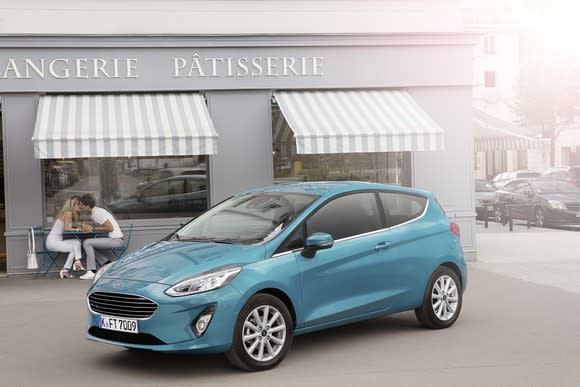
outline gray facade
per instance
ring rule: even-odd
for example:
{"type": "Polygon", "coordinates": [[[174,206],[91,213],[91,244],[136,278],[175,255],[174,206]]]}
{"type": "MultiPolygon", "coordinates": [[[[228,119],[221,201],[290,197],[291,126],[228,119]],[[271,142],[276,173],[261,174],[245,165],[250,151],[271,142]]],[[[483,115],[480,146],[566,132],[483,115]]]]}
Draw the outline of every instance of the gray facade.
{"type": "MultiPolygon", "coordinates": [[[[213,123],[218,133],[218,153],[209,157],[210,203],[214,204],[241,190],[273,183],[271,101],[274,90],[398,88],[406,89],[417,102],[445,131],[445,151],[413,152],[412,163],[413,187],[434,191],[447,212],[461,227],[463,245],[468,258],[475,259],[473,195],[473,137],[471,131],[472,47],[476,40],[474,36],[463,34],[403,34],[399,35],[353,35],[190,37],[85,37],[38,37],[0,38],[0,96],[2,100],[6,210],[7,267],[9,274],[26,272],[26,228],[44,223],[43,190],[40,161],[35,158],[31,139],[35,124],[39,96],[45,93],[115,93],[192,91],[204,93],[213,123]]],[[[135,225],[130,250],[168,234],[187,219],[181,218],[123,221],[122,226],[135,225]]]]}

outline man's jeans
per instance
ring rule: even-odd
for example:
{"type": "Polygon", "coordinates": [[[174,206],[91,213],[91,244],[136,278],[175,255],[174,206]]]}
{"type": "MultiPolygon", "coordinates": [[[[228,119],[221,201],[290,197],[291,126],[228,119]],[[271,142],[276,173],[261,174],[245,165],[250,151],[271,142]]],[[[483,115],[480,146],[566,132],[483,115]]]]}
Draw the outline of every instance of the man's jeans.
{"type": "Polygon", "coordinates": [[[90,238],[83,241],[83,247],[86,253],[87,263],[87,270],[96,270],[96,260],[101,264],[103,264],[112,257],[108,251],[104,251],[101,249],[119,248],[124,246],[125,242],[123,238],[110,238],[90,238]]]}

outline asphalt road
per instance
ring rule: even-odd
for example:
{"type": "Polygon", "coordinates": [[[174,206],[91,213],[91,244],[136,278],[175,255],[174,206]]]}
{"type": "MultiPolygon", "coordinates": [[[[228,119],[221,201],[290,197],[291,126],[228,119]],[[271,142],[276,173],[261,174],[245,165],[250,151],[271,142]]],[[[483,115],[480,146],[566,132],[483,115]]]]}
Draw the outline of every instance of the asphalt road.
{"type": "MultiPolygon", "coordinates": [[[[483,262],[469,264],[469,282],[460,319],[451,329],[437,331],[419,328],[413,313],[403,313],[296,337],[288,356],[279,367],[265,373],[247,373],[231,368],[223,356],[184,356],[137,352],[85,340],[86,309],[84,297],[88,283],[79,280],[35,279],[16,277],[0,278],[0,384],[4,386],[226,386],[459,386],[580,386],[580,292],[513,276],[502,271],[504,263],[483,262]]],[[[491,241],[502,238],[486,231],[486,237],[491,241]]],[[[530,241],[542,239],[529,232],[530,241]]],[[[479,246],[485,252],[485,242],[479,246]]]]}

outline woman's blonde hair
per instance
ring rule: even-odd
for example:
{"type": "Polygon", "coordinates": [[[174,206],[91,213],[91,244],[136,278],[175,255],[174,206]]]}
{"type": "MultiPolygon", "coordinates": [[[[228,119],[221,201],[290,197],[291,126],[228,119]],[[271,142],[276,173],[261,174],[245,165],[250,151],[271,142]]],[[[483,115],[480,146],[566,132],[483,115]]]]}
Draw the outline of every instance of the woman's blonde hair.
{"type": "Polygon", "coordinates": [[[79,213],[75,210],[76,204],[77,206],[80,201],[80,197],[78,196],[73,196],[73,197],[65,201],[56,218],[60,218],[65,212],[70,211],[72,214],[72,222],[74,223],[78,222],[79,218],[79,213]]]}

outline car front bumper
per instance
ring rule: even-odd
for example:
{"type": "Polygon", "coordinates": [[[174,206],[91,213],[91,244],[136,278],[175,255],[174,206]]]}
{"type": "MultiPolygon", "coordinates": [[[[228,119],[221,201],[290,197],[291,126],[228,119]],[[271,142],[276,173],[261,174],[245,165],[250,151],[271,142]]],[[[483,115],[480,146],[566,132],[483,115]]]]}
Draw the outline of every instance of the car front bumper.
{"type": "Polygon", "coordinates": [[[180,297],[171,297],[164,293],[168,286],[159,284],[127,280],[118,280],[102,278],[89,292],[87,296],[88,314],[88,326],[87,339],[94,341],[131,348],[169,352],[213,353],[226,352],[231,347],[235,322],[238,313],[241,307],[241,295],[234,287],[227,285],[222,288],[204,293],[180,297]],[[93,311],[88,302],[88,296],[95,292],[101,292],[136,295],[146,298],[158,304],[157,309],[150,318],[137,320],[139,333],[129,333],[113,331],[99,327],[100,314],[93,311]],[[192,325],[204,310],[213,304],[216,308],[208,327],[201,337],[196,337],[192,329],[192,325]]]}

